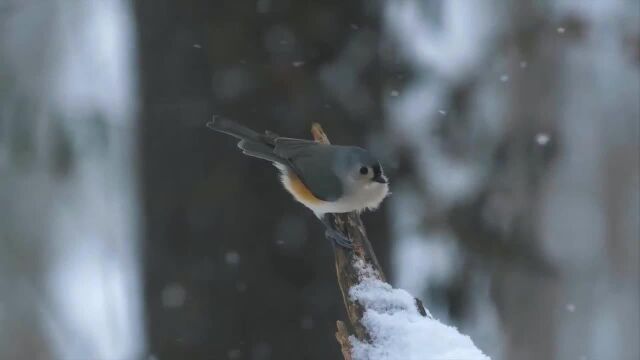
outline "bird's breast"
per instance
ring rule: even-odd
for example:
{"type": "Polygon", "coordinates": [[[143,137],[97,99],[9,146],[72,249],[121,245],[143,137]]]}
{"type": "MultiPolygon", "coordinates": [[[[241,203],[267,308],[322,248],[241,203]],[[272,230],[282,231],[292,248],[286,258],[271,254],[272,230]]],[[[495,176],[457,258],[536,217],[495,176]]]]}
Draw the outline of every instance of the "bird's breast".
{"type": "Polygon", "coordinates": [[[298,177],[293,171],[282,165],[276,163],[276,167],[281,171],[281,180],[286,190],[298,201],[313,211],[318,216],[327,213],[343,213],[355,211],[360,211],[368,208],[372,210],[376,208],[388,193],[387,184],[373,184],[367,187],[359,187],[354,189],[335,201],[325,201],[316,197],[298,177]]]}
{"type": "Polygon", "coordinates": [[[283,174],[283,182],[288,191],[299,201],[306,205],[318,205],[324,202],[313,195],[313,194],[301,180],[291,171],[287,171],[286,174],[283,174]]]}

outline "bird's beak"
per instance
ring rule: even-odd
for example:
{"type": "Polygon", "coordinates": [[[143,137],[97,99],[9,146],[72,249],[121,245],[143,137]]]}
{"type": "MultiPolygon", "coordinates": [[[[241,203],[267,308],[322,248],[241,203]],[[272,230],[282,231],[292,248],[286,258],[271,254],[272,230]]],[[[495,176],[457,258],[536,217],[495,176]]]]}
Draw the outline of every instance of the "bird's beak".
{"type": "Polygon", "coordinates": [[[372,181],[383,184],[385,184],[388,182],[386,177],[385,176],[381,174],[376,174],[372,179],[372,181]]]}

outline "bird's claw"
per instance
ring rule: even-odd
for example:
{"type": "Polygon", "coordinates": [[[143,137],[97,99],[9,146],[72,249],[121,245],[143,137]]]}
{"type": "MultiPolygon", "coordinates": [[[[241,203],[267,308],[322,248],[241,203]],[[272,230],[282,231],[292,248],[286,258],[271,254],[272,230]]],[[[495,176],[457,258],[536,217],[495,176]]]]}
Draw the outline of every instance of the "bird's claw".
{"type": "Polygon", "coordinates": [[[353,249],[353,241],[338,231],[334,229],[327,229],[325,232],[325,237],[326,235],[327,239],[333,240],[333,243],[342,247],[346,249],[353,249]]]}

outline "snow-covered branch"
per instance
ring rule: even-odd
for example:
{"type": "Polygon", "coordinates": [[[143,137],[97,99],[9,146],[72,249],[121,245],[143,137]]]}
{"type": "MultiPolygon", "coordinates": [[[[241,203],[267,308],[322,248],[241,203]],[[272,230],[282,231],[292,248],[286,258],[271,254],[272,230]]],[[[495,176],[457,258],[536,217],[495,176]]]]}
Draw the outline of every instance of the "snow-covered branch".
{"type": "MultiPolygon", "coordinates": [[[[336,226],[353,241],[353,251],[336,246],[335,255],[337,275],[340,288],[353,333],[349,336],[346,325],[338,320],[336,337],[341,346],[345,360],[433,360],[437,359],[482,360],[489,359],[473,343],[469,337],[461,334],[454,328],[441,323],[431,316],[420,301],[404,290],[394,289],[387,282],[370,243],[361,220],[357,213],[333,215],[336,226]]],[[[313,138],[318,142],[329,143],[327,136],[319,125],[315,124],[312,129],[313,138]]]]}

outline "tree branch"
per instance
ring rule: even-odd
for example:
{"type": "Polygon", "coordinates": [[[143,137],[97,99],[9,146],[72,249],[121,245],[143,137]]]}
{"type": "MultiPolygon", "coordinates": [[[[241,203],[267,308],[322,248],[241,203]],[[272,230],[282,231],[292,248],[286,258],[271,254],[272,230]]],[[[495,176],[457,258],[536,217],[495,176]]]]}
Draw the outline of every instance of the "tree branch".
{"type": "MultiPolygon", "coordinates": [[[[343,232],[353,243],[353,250],[349,250],[339,246],[334,247],[335,262],[338,282],[351,327],[356,338],[363,342],[371,342],[371,337],[366,328],[362,323],[362,319],[365,309],[360,302],[351,299],[349,292],[352,287],[359,284],[363,277],[362,271],[363,267],[367,268],[367,277],[372,277],[386,283],[385,275],[379,264],[372,247],[366,235],[366,231],[360,217],[356,212],[344,214],[333,214],[330,221],[334,221],[336,228],[343,232]]],[[[351,360],[351,353],[352,345],[349,340],[346,324],[338,320],[336,337],[341,346],[345,360],[351,360]]],[[[315,141],[321,143],[330,144],[329,139],[319,124],[315,123],[312,127],[311,131],[315,141]]],[[[415,305],[419,313],[424,317],[427,313],[419,299],[415,299],[415,305]]]]}

